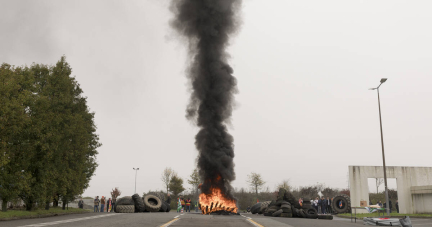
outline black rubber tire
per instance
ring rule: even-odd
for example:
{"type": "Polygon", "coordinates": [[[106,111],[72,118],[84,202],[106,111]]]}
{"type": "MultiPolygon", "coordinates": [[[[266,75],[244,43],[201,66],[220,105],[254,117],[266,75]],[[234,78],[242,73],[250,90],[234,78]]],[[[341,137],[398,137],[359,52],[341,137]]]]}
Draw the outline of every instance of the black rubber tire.
{"type": "Polygon", "coordinates": [[[116,208],[115,212],[118,213],[134,213],[135,211],[135,206],[133,205],[117,205],[116,208]]]}
{"type": "Polygon", "coordinates": [[[298,212],[298,216],[302,218],[307,218],[308,216],[305,210],[301,209],[299,209],[298,212]]]}
{"type": "Polygon", "coordinates": [[[133,202],[134,200],[135,212],[144,212],[145,210],[145,206],[142,199],[138,194],[135,194],[132,196],[133,202]]]}
{"type": "Polygon", "coordinates": [[[263,214],[268,207],[271,202],[272,201],[264,201],[266,202],[262,202],[261,205],[260,209],[258,213],[261,214],[263,214]]]}
{"type": "Polygon", "coordinates": [[[165,194],[160,192],[149,192],[144,195],[153,195],[157,197],[162,201],[165,201],[165,194]]]}
{"type": "Polygon", "coordinates": [[[314,209],[312,205],[308,204],[303,204],[302,209],[314,209]]]}
{"type": "Polygon", "coordinates": [[[165,203],[167,207],[166,212],[170,212],[171,209],[170,204],[169,204],[165,202],[165,203]]]}
{"type": "Polygon", "coordinates": [[[309,209],[303,209],[306,213],[307,214],[307,218],[312,219],[316,219],[318,218],[318,214],[316,210],[313,208],[309,209]]]}
{"type": "Polygon", "coordinates": [[[293,206],[291,206],[292,213],[292,217],[300,217],[299,210],[293,206]]]}
{"type": "Polygon", "coordinates": [[[350,197],[344,194],[340,194],[334,197],[332,202],[331,205],[333,212],[337,214],[338,213],[350,213],[351,206],[350,197]],[[342,207],[339,206],[339,202],[342,202],[342,207]]]}
{"type": "Polygon", "coordinates": [[[156,195],[147,194],[144,198],[144,203],[147,211],[152,212],[158,212],[160,209],[162,205],[162,203],[159,197],[155,196],[156,195]]]}
{"type": "Polygon", "coordinates": [[[164,202],[163,201],[159,210],[159,212],[166,212],[167,208],[167,204],[164,202]]]}
{"type": "Polygon", "coordinates": [[[253,205],[250,210],[252,214],[254,214],[258,213],[260,208],[261,208],[261,203],[257,203],[253,205]]]}
{"type": "Polygon", "coordinates": [[[264,213],[264,216],[271,216],[273,214],[269,213],[265,212],[267,213],[264,213]]]}
{"type": "Polygon", "coordinates": [[[282,217],[291,218],[292,217],[292,213],[284,213],[284,212],[279,216],[282,217]]]}
{"type": "Polygon", "coordinates": [[[135,205],[134,201],[131,196],[124,196],[126,197],[117,198],[116,201],[114,209],[115,212],[117,206],[120,205],[135,205]]]}
{"type": "Polygon", "coordinates": [[[283,211],[283,213],[292,213],[292,211],[291,207],[289,208],[285,207],[281,207],[281,208],[283,211]]]}
{"type": "Polygon", "coordinates": [[[278,210],[271,215],[274,217],[280,217],[280,215],[284,212],[282,211],[284,210],[280,209],[278,210]]]}

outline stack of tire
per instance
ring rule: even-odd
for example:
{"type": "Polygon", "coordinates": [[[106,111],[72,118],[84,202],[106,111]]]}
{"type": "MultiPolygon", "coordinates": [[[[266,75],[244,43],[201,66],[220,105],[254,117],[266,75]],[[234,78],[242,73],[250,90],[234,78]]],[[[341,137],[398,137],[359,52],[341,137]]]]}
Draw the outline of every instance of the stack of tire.
{"type": "Polygon", "coordinates": [[[263,213],[265,216],[282,217],[295,217],[299,218],[320,219],[333,219],[333,216],[329,215],[318,215],[317,211],[313,207],[308,199],[304,199],[304,203],[301,205],[299,204],[291,193],[281,188],[279,191],[278,196],[276,201],[271,201],[263,213]]]}
{"type": "Polygon", "coordinates": [[[129,213],[152,212],[169,212],[170,208],[169,204],[165,202],[160,198],[162,196],[152,193],[148,193],[142,199],[137,193],[132,196],[128,196],[122,197],[117,200],[115,204],[114,211],[117,213],[129,213]]]}

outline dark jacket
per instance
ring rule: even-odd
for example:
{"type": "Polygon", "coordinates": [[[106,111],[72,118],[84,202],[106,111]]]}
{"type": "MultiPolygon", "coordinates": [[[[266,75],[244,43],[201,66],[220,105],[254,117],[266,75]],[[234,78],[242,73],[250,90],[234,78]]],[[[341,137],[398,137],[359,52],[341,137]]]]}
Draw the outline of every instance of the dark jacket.
{"type": "Polygon", "coordinates": [[[169,204],[171,203],[171,197],[167,197],[166,203],[169,204]]]}
{"type": "Polygon", "coordinates": [[[327,203],[329,202],[325,199],[323,200],[322,201],[322,207],[327,207],[327,203]]]}

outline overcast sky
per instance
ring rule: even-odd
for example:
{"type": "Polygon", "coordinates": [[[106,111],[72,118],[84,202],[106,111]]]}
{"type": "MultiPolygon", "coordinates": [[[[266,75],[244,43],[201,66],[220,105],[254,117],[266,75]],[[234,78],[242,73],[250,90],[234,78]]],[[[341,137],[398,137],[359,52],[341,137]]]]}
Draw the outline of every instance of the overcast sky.
{"type": "MultiPolygon", "coordinates": [[[[332,187],[347,188],[348,165],[382,165],[377,93],[367,89],[378,86],[382,77],[389,79],[380,89],[386,160],[388,166],[430,166],[432,158],[432,104],[432,66],[431,1],[332,1],[244,0],[242,10],[243,26],[230,43],[230,61],[237,79],[239,92],[230,130],[235,140],[235,164],[236,180],[232,183],[235,188],[247,187],[247,175],[252,172],[260,173],[271,190],[283,179],[290,179],[293,186],[305,186],[320,182],[332,187]]],[[[194,168],[197,155],[193,140],[198,129],[185,119],[185,110],[189,97],[185,70],[187,58],[185,45],[178,41],[169,25],[171,17],[168,0],[103,1],[51,0],[42,1],[0,0],[0,61],[15,65],[29,65],[33,63],[55,64],[62,55],[66,56],[95,116],[102,146],[97,157],[99,165],[84,196],[108,196],[111,189],[118,186],[125,196],[133,194],[135,173],[132,167],[138,167],[137,193],[164,188],[160,176],[165,167],[172,167],[185,181],[194,168]]]]}

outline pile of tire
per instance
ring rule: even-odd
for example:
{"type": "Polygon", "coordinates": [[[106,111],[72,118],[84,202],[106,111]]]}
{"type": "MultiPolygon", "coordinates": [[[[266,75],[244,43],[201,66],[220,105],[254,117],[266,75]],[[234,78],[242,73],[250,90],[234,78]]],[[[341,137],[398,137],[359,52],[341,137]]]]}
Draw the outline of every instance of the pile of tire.
{"type": "Polygon", "coordinates": [[[144,197],[140,197],[137,193],[132,196],[128,196],[122,197],[117,199],[115,204],[114,211],[117,213],[129,213],[152,212],[170,212],[170,205],[168,202],[169,200],[163,202],[163,195],[152,193],[147,193],[144,197]]]}
{"type": "Polygon", "coordinates": [[[256,212],[256,210],[253,210],[255,206],[266,207],[256,213],[262,212],[265,216],[281,217],[285,217],[289,218],[294,217],[298,218],[319,219],[333,219],[333,215],[319,215],[315,208],[314,209],[309,199],[304,199],[304,202],[301,206],[291,193],[281,188],[279,191],[276,201],[272,201],[268,203],[266,202],[259,204],[255,204],[251,209],[256,212]]]}

